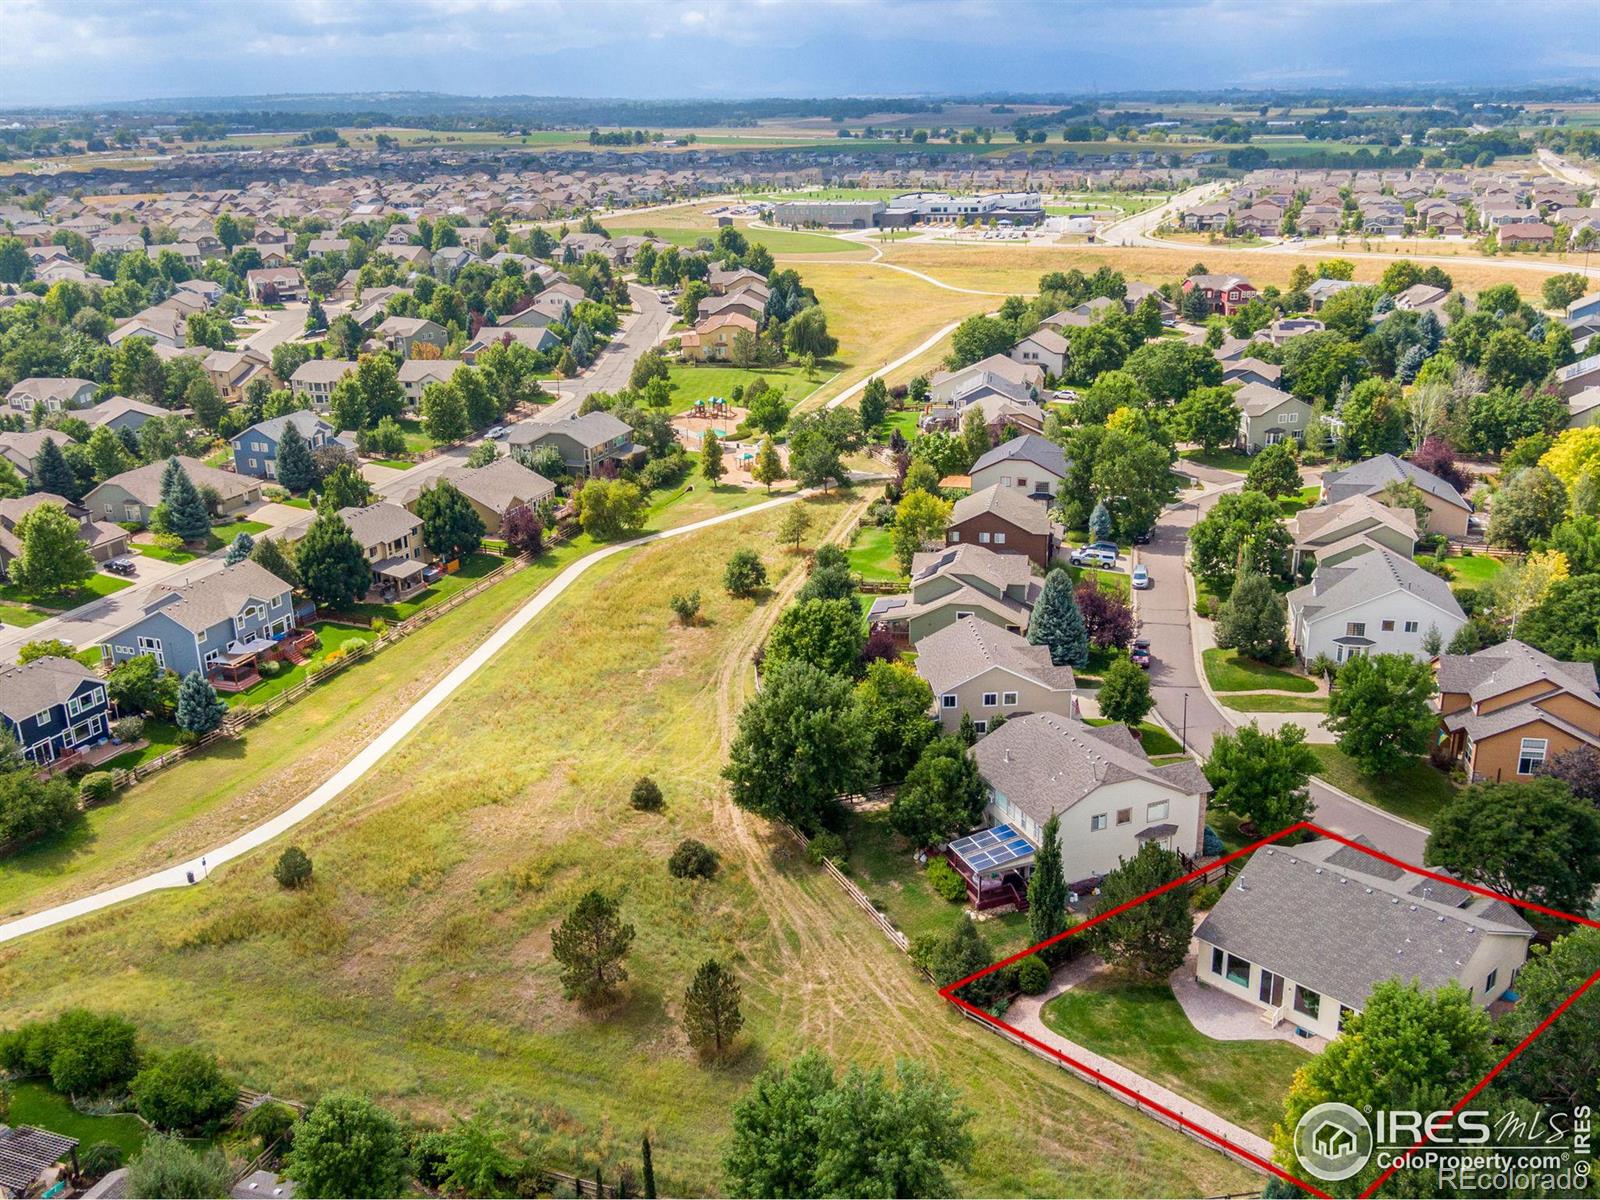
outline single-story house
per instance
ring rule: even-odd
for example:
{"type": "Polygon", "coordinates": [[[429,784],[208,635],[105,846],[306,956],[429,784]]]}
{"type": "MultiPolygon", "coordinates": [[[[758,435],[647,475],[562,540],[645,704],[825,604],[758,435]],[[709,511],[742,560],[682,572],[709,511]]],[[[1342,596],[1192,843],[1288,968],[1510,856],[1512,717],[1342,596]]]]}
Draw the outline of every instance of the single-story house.
{"type": "Polygon", "coordinates": [[[93,429],[109,427],[114,431],[125,429],[136,431],[149,420],[167,416],[171,411],[142,401],[122,396],[113,396],[73,415],[83,420],[93,429]]]}

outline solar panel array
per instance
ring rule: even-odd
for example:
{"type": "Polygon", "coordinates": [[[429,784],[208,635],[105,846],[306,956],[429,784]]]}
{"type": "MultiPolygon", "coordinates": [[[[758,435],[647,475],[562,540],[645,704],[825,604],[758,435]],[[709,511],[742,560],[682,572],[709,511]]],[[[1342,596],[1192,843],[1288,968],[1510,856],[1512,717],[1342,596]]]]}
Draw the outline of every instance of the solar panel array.
{"type": "Polygon", "coordinates": [[[1002,824],[959,839],[951,844],[951,848],[964,862],[977,871],[993,870],[1033,855],[1037,851],[1032,843],[1008,825],[1002,824]]]}

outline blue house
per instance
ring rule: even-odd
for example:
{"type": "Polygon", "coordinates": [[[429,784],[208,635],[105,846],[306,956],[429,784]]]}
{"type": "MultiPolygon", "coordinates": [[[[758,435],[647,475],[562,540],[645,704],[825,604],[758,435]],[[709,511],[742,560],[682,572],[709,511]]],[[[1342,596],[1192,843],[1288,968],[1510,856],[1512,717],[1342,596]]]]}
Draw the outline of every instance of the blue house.
{"type": "Polygon", "coordinates": [[[75,660],[51,656],[37,659],[24,665],[0,667],[0,729],[15,739],[29,759],[42,765],[56,762],[106,740],[109,735],[109,700],[104,680],[75,660]]]}
{"type": "Polygon", "coordinates": [[[136,620],[109,635],[101,644],[102,655],[113,665],[144,654],[154,657],[158,665],[184,676],[199,670],[221,691],[240,691],[258,681],[257,662],[281,657],[300,662],[300,647],[314,635],[298,629],[290,585],[249,559],[153,596],[136,620]]]}
{"type": "Polygon", "coordinates": [[[338,442],[337,431],[312,411],[297,411],[259,422],[231,438],[235,469],[239,474],[268,479],[276,479],[278,446],[286,426],[292,423],[312,450],[338,442]]]}

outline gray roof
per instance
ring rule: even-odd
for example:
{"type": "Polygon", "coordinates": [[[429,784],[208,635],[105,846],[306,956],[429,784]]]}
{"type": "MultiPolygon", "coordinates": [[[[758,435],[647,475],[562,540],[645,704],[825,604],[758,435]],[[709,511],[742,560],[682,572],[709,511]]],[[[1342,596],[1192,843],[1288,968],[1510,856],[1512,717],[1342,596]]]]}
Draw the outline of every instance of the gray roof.
{"type": "Polygon", "coordinates": [[[1319,567],[1311,583],[1290,593],[1288,599],[1292,608],[1307,615],[1338,612],[1399,590],[1410,592],[1448,614],[1465,620],[1465,615],[1446,581],[1422,569],[1410,558],[1397,555],[1385,547],[1374,544],[1373,549],[1332,566],[1319,567]]]}
{"type": "Polygon", "coordinates": [[[351,361],[331,359],[311,359],[299,366],[291,376],[291,382],[312,383],[336,383],[346,374],[355,371],[357,364],[351,361]]]}
{"type": "Polygon", "coordinates": [[[1278,408],[1287,402],[1297,400],[1292,394],[1266,384],[1251,382],[1243,385],[1234,393],[1235,405],[1245,414],[1254,417],[1261,416],[1278,408]]]}
{"type": "Polygon", "coordinates": [[[541,475],[509,457],[499,457],[492,463],[476,468],[465,466],[449,469],[443,476],[455,485],[463,494],[492,511],[503,514],[510,508],[520,504],[534,503],[554,493],[555,485],[541,475]]]}
{"type": "Polygon", "coordinates": [[[1366,460],[1343,471],[1326,473],[1322,481],[1324,500],[1334,502],[1357,494],[1377,492],[1392,481],[1410,482],[1426,494],[1432,495],[1466,511],[1471,511],[1471,505],[1451,484],[1392,454],[1382,454],[1366,460]]]}
{"type": "Polygon", "coordinates": [[[29,1126],[8,1127],[0,1124],[0,1191],[7,1195],[28,1195],[43,1173],[72,1154],[79,1143],[77,1139],[29,1126]]]}
{"type": "Polygon", "coordinates": [[[586,447],[600,446],[618,437],[631,434],[631,428],[609,412],[593,411],[588,413],[555,420],[522,422],[510,428],[508,440],[514,444],[535,444],[547,436],[559,433],[586,447]]]}
{"type": "MultiPolygon", "coordinates": [[[[108,478],[89,493],[92,498],[101,488],[118,487],[145,506],[152,508],[161,502],[161,484],[168,460],[162,459],[108,478]]],[[[209,486],[214,487],[225,500],[260,490],[260,480],[211,467],[189,456],[177,455],[177,460],[195,487],[209,486]]],[[[86,496],[86,504],[93,508],[93,503],[86,496]]]]}
{"type": "Polygon", "coordinates": [[[281,440],[285,427],[292,424],[307,441],[319,427],[330,434],[334,432],[332,426],[323,420],[315,413],[308,410],[298,410],[261,421],[236,435],[232,441],[238,442],[253,433],[263,435],[275,442],[281,440]]]}
{"type": "MultiPolygon", "coordinates": [[[[290,591],[290,585],[253,561],[247,559],[201,578],[166,590],[147,602],[138,622],[158,611],[190,631],[199,632],[237,615],[247,601],[254,600],[265,602],[290,591]]],[[[117,635],[113,634],[102,640],[111,642],[117,635]]]]}
{"type": "Polygon", "coordinates": [[[120,416],[130,413],[137,413],[149,418],[169,416],[169,410],[145,402],[119,395],[77,412],[73,415],[96,428],[120,416]]]}
{"type": "Polygon", "coordinates": [[[94,388],[93,381],[72,377],[29,377],[20,381],[10,389],[7,395],[8,401],[24,397],[36,400],[56,399],[64,402],[70,399],[85,387],[94,388]]]}
{"type": "Polygon", "coordinates": [[[1075,676],[1070,666],[1053,666],[1048,646],[1031,645],[1020,636],[986,621],[971,619],[959,619],[917,642],[916,670],[930,685],[936,696],[949,691],[993,668],[1000,668],[1054,690],[1072,690],[1075,676]]]}
{"type": "Polygon", "coordinates": [[[936,551],[916,553],[913,557],[910,579],[913,587],[943,574],[968,575],[983,579],[997,589],[1018,586],[1026,587],[1033,582],[1032,568],[1027,559],[1016,555],[998,553],[986,546],[970,543],[959,543],[936,551]]]}
{"type": "Polygon", "coordinates": [[[1504,903],[1404,872],[1334,841],[1324,841],[1291,848],[1270,846],[1255,854],[1195,932],[1197,937],[1353,1008],[1363,1008],[1374,985],[1389,979],[1416,980],[1426,989],[1457,979],[1480,944],[1489,936],[1531,937],[1532,929],[1504,903]]]}
{"type": "Polygon", "coordinates": [[[420,528],[422,523],[418,517],[400,505],[383,500],[366,506],[340,508],[338,515],[350,529],[356,541],[364,548],[380,543],[400,540],[420,528]]]}
{"type": "Polygon", "coordinates": [[[1050,439],[1034,434],[1025,434],[1002,442],[983,454],[971,467],[970,474],[1002,462],[1025,461],[1041,467],[1050,472],[1058,478],[1064,478],[1068,470],[1068,464],[1062,448],[1050,439]]]}
{"type": "Polygon", "coordinates": [[[1437,678],[1440,691],[1469,693],[1475,701],[1525,687],[1532,683],[1546,681],[1600,704],[1600,690],[1594,664],[1563,662],[1515,638],[1471,654],[1444,654],[1439,656],[1437,678]]]}
{"type": "Polygon", "coordinates": [[[1047,712],[1010,719],[979,741],[972,751],[982,777],[1022,812],[1042,823],[1054,813],[1069,809],[1102,786],[1131,779],[1143,779],[1191,796],[1210,792],[1202,778],[1155,769],[1125,729],[1117,726],[1095,727],[1047,712]]]}
{"type": "Polygon", "coordinates": [[[0,713],[18,722],[58,704],[65,703],[85,681],[98,680],[97,675],[75,659],[50,656],[37,659],[24,665],[0,667],[0,713]]]}
{"type": "Polygon", "coordinates": [[[985,514],[992,514],[1029,533],[1046,534],[1050,529],[1049,515],[1043,504],[1017,494],[1016,490],[995,485],[981,491],[964,496],[956,502],[953,508],[950,523],[955,526],[985,514]]]}

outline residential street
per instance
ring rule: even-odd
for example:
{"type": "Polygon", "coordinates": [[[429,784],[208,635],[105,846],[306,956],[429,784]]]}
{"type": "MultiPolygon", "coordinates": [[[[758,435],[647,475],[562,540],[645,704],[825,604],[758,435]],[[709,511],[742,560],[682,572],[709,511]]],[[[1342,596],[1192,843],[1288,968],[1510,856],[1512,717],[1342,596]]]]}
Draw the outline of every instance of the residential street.
{"type": "MultiPolygon", "coordinates": [[[[1189,599],[1184,558],[1189,529],[1223,492],[1239,487],[1241,476],[1185,463],[1185,470],[1202,480],[1206,488],[1165,511],[1152,532],[1151,544],[1140,549],[1139,558],[1150,572],[1152,587],[1137,595],[1141,635],[1150,638],[1153,660],[1151,671],[1152,691],[1161,719],[1201,757],[1208,753],[1214,735],[1251,719],[1245,713],[1232,717],[1213,701],[1202,686],[1193,635],[1194,614],[1189,599]]],[[[1406,861],[1422,864],[1427,831],[1336,791],[1315,779],[1311,786],[1315,821],[1346,836],[1366,836],[1380,849],[1406,861]]]]}

